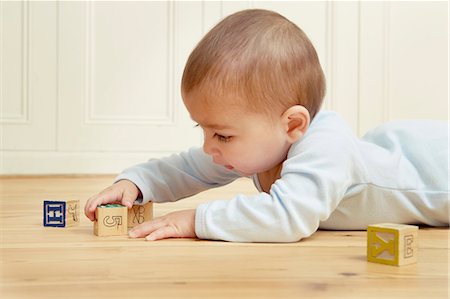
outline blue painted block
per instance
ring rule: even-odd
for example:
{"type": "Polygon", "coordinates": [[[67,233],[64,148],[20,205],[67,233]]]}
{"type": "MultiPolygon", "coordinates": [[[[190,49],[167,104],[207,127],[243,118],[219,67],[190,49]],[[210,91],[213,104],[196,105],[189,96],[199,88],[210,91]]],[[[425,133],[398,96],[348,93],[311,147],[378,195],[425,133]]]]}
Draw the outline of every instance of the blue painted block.
{"type": "Polygon", "coordinates": [[[56,227],[65,227],[66,225],[66,202],[64,201],[44,201],[44,209],[43,213],[44,217],[44,221],[43,225],[45,226],[56,227]]]}

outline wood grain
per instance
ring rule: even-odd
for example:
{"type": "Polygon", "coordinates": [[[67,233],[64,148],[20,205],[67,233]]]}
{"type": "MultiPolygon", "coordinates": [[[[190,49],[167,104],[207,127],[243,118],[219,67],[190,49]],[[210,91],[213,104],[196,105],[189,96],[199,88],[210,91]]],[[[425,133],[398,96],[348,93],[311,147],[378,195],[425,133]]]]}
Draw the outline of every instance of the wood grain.
{"type": "MultiPolygon", "coordinates": [[[[82,215],[79,226],[66,228],[50,228],[42,226],[42,200],[47,199],[79,199],[82,207],[88,198],[109,185],[114,177],[106,176],[71,177],[8,177],[0,179],[0,194],[1,270],[0,298],[11,298],[448,298],[449,233],[447,228],[420,228],[419,234],[418,264],[396,267],[366,262],[366,231],[319,231],[309,238],[297,243],[287,244],[232,243],[226,242],[175,239],[153,242],[129,239],[125,236],[99,237],[92,235],[92,223],[82,215]]],[[[192,208],[204,201],[217,198],[228,198],[236,193],[252,194],[256,192],[250,180],[239,180],[231,185],[202,193],[194,197],[174,203],[153,205],[155,217],[178,209],[192,208]]]]}

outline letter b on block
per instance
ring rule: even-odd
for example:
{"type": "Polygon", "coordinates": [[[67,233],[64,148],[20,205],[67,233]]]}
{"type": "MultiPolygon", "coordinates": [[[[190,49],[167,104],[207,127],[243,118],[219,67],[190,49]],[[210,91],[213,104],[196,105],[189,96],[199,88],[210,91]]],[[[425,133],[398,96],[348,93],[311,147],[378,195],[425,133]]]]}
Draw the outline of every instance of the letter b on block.
{"type": "Polygon", "coordinates": [[[387,223],[372,225],[367,228],[367,261],[391,265],[395,265],[399,266],[414,263],[417,261],[417,250],[418,228],[417,226],[397,224],[387,223]]]}
{"type": "Polygon", "coordinates": [[[133,205],[133,207],[132,208],[128,210],[128,228],[132,228],[146,221],[149,221],[153,219],[153,207],[152,202],[149,202],[143,205],[133,205]]]}

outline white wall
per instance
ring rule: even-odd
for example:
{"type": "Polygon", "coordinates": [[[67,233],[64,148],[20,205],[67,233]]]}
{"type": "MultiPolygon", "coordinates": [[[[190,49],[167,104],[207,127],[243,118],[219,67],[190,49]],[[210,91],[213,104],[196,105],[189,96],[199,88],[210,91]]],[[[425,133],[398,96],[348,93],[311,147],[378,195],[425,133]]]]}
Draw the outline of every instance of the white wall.
{"type": "Polygon", "coordinates": [[[418,118],[447,119],[448,77],[448,2],[333,2],[225,1],[209,2],[13,2],[1,1],[0,5],[1,79],[1,174],[94,173],[115,173],[132,164],[201,144],[201,131],[193,128],[180,97],[179,88],[182,69],[189,53],[204,33],[223,17],[237,10],[248,8],[267,8],[278,11],[296,23],[309,35],[317,49],[328,80],[328,87],[325,108],[339,111],[360,135],[373,126],[389,119],[418,118]]]}

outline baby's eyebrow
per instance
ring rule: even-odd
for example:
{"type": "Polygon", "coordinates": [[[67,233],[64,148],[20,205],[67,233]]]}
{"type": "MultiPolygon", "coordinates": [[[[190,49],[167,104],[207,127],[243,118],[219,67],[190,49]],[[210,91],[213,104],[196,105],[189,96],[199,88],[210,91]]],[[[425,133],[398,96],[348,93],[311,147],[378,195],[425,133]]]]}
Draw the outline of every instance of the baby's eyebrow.
{"type": "Polygon", "coordinates": [[[215,129],[221,129],[219,130],[226,129],[231,129],[232,127],[228,125],[212,123],[205,123],[207,124],[203,124],[203,126],[208,128],[215,129]]]}
{"type": "Polygon", "coordinates": [[[228,125],[223,124],[213,123],[206,122],[204,123],[198,122],[192,119],[196,124],[196,126],[199,126],[203,128],[213,129],[220,130],[228,129],[232,129],[232,127],[228,125]]]}
{"type": "Polygon", "coordinates": [[[220,130],[229,129],[233,128],[231,126],[219,124],[211,123],[206,123],[204,124],[200,124],[201,127],[206,128],[220,130]]]}

